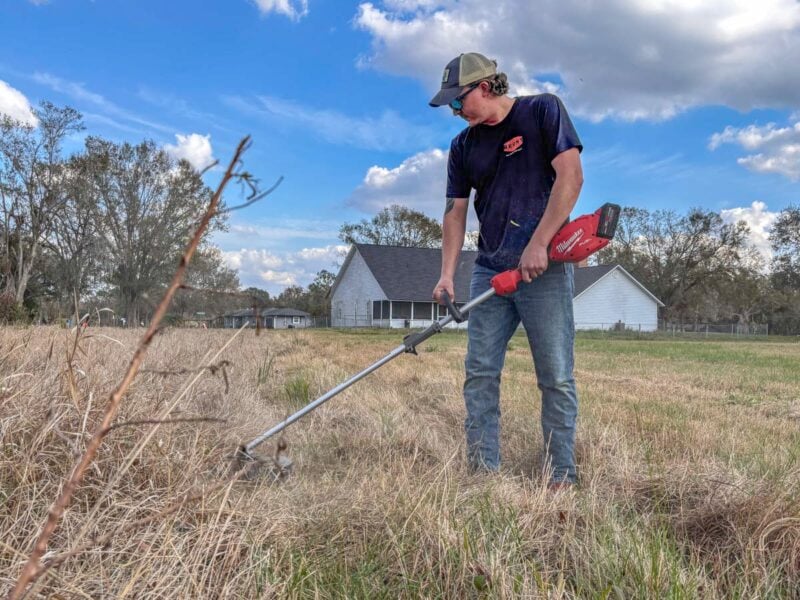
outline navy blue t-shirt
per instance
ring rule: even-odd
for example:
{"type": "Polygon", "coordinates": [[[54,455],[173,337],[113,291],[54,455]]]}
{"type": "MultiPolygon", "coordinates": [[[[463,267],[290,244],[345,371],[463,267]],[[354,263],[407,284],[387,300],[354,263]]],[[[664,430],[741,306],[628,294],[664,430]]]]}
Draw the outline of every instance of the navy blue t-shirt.
{"type": "Polygon", "coordinates": [[[447,198],[468,198],[472,189],[476,190],[474,205],[480,225],[478,264],[499,271],[517,268],[521,256],[546,208],[555,177],[551,162],[557,155],[572,148],[582,149],[582,145],[566,110],[559,98],[551,94],[517,97],[508,115],[499,123],[493,126],[481,125],[466,128],[453,139],[449,156],[447,198]]]}

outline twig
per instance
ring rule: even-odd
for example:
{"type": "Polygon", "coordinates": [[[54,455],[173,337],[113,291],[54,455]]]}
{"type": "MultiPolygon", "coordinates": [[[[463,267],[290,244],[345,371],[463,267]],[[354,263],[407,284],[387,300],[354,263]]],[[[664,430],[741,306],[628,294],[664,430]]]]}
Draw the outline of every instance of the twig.
{"type": "Polygon", "coordinates": [[[47,550],[48,544],[83,477],[87,468],[91,464],[119,409],[122,399],[138,372],[143,360],[175,293],[182,282],[189,263],[198,246],[212,218],[218,214],[218,206],[224,189],[230,180],[238,176],[237,169],[240,165],[241,156],[249,145],[250,138],[247,136],[241,140],[227,169],[179,263],[171,282],[156,310],[148,328],[141,339],[125,374],[115,390],[110,395],[102,420],[98,425],[82,456],[74,467],[61,492],[49,510],[48,516],[25,565],[18,578],[16,584],[7,597],[10,600],[18,600],[29,584],[36,580],[42,573],[41,560],[47,550]]]}
{"type": "Polygon", "coordinates": [[[107,429],[106,434],[116,429],[129,426],[146,425],[164,425],[180,423],[195,423],[199,422],[218,423],[227,423],[226,419],[207,417],[185,417],[187,418],[165,419],[155,419],[137,420],[117,423],[111,426],[107,429]]]}
{"type": "Polygon", "coordinates": [[[207,370],[214,376],[220,370],[225,384],[225,393],[229,393],[229,381],[227,373],[227,369],[232,363],[226,359],[216,364],[208,365],[193,369],[184,368],[175,370],[156,370],[142,369],[140,373],[150,373],[162,376],[167,376],[198,373],[207,370]]]}
{"type": "Polygon", "coordinates": [[[284,178],[281,175],[272,187],[265,191],[260,193],[256,193],[256,189],[253,186],[251,178],[243,178],[244,182],[251,186],[252,193],[247,202],[239,205],[221,210],[219,214],[224,214],[245,208],[260,200],[274,191],[282,182],[284,178]]]}

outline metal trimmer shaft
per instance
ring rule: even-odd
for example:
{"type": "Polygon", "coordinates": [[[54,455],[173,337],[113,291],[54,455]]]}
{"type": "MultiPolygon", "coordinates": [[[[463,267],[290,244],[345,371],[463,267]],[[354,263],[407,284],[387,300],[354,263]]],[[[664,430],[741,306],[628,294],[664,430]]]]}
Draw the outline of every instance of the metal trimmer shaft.
{"type": "Polygon", "coordinates": [[[494,288],[491,288],[475,298],[459,309],[454,307],[448,296],[445,301],[451,313],[435,322],[425,330],[410,334],[404,338],[404,343],[376,362],[337,386],[244,445],[240,447],[240,452],[249,456],[254,449],[271,437],[282,431],[287,427],[352,385],[398,356],[405,353],[416,353],[416,346],[436,334],[442,331],[445,326],[453,321],[460,322],[465,314],[497,293],[494,288]]]}

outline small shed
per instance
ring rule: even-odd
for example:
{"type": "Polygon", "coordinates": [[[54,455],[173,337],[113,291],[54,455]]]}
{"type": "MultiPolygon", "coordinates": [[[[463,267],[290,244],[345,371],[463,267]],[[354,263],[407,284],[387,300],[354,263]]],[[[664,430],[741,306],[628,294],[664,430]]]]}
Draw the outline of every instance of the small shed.
{"type": "MultiPolygon", "coordinates": [[[[291,308],[272,308],[261,310],[259,314],[259,325],[264,328],[275,329],[305,328],[312,326],[313,322],[310,313],[291,308]]],[[[256,321],[253,308],[247,308],[225,313],[222,325],[226,328],[240,328],[244,326],[255,327],[256,321]]]]}

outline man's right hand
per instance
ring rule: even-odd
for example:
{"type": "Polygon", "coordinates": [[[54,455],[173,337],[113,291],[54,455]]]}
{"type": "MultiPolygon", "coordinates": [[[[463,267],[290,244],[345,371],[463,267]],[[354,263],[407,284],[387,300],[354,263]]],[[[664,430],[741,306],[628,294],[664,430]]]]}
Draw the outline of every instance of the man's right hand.
{"type": "Polygon", "coordinates": [[[455,301],[454,286],[453,279],[451,278],[442,277],[436,285],[433,291],[433,297],[438,303],[443,305],[443,301],[441,297],[442,292],[446,291],[452,301],[455,301]]]}

